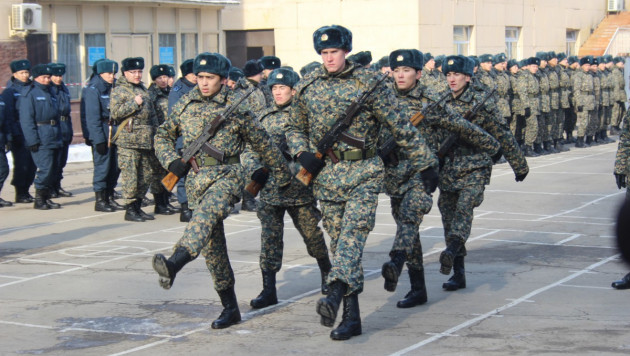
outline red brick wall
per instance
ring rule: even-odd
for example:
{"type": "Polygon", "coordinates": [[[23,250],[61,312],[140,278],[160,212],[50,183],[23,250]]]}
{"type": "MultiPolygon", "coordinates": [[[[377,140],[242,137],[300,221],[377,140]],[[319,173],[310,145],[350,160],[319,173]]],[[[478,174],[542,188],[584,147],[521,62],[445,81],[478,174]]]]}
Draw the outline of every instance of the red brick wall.
{"type": "Polygon", "coordinates": [[[27,58],[27,53],[26,44],[24,40],[11,40],[7,41],[0,41],[0,86],[2,91],[10,78],[12,74],[10,68],[10,64],[13,60],[27,58]]]}

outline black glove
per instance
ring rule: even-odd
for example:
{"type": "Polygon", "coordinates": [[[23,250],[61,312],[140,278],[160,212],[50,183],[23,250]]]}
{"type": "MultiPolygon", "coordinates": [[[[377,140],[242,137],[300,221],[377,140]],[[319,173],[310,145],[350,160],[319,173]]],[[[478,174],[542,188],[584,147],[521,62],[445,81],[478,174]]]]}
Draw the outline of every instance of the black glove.
{"type": "Polygon", "coordinates": [[[325,165],[324,160],[321,160],[316,157],[315,154],[307,151],[303,151],[298,157],[298,161],[302,166],[304,168],[310,173],[314,176],[318,174],[325,165]]]}
{"type": "Polygon", "coordinates": [[[40,145],[39,143],[31,146],[29,146],[29,150],[34,153],[38,152],[39,150],[40,145]]]}
{"type": "Polygon", "coordinates": [[[520,182],[524,180],[528,174],[528,172],[521,174],[516,174],[515,177],[516,182],[520,182]]]}
{"type": "Polygon", "coordinates": [[[429,194],[433,193],[436,189],[438,185],[438,174],[436,170],[432,167],[430,167],[421,172],[421,176],[424,184],[425,191],[429,194]]]}
{"type": "Polygon", "coordinates": [[[530,108],[526,108],[525,111],[524,117],[527,118],[531,116],[531,110],[530,108]]]}
{"type": "Polygon", "coordinates": [[[582,111],[583,113],[583,106],[578,106],[577,109],[577,111],[581,113],[582,111]]]}
{"type": "Polygon", "coordinates": [[[191,166],[188,162],[184,162],[180,159],[176,159],[170,163],[167,170],[174,174],[179,178],[181,178],[187,175],[189,170],[190,170],[191,166]]]}
{"type": "Polygon", "coordinates": [[[101,155],[106,155],[108,151],[108,149],[106,143],[103,142],[96,145],[96,151],[101,155]]]}
{"type": "Polygon", "coordinates": [[[616,173],[614,174],[616,181],[616,182],[618,189],[621,189],[626,187],[626,175],[622,174],[618,174],[616,173]]]}
{"type": "Polygon", "coordinates": [[[91,140],[86,138],[87,139],[84,139],[86,145],[91,147],[92,146],[92,142],[91,140]]]}
{"type": "Polygon", "coordinates": [[[251,179],[256,182],[262,186],[264,186],[268,180],[269,176],[269,172],[267,169],[263,168],[259,168],[252,174],[251,179]]]}

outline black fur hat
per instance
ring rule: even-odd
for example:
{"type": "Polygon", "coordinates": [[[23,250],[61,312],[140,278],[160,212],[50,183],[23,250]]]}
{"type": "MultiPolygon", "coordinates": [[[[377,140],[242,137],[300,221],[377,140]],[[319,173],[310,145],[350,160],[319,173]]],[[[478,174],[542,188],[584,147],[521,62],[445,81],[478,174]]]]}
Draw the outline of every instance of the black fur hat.
{"type": "Polygon", "coordinates": [[[398,67],[404,66],[413,68],[417,70],[422,70],[424,63],[424,55],[420,51],[413,49],[400,49],[394,51],[390,53],[389,58],[389,67],[393,70],[398,67]]]}
{"type": "Polygon", "coordinates": [[[267,80],[267,84],[270,88],[274,85],[279,84],[285,85],[293,88],[297,82],[298,82],[299,78],[298,74],[294,71],[290,69],[286,68],[279,68],[273,70],[269,75],[267,80]]]}
{"type": "Polygon", "coordinates": [[[169,66],[165,64],[158,64],[160,65],[155,65],[151,67],[150,72],[151,79],[154,80],[159,77],[163,75],[165,75],[169,76],[170,70],[169,71],[169,66]]]}
{"type": "Polygon", "coordinates": [[[95,68],[94,72],[97,74],[108,73],[112,73],[114,74],[118,72],[118,63],[112,60],[106,59],[102,58],[104,59],[100,59],[94,64],[95,68]]]}
{"type": "Polygon", "coordinates": [[[261,63],[257,60],[248,60],[245,64],[243,68],[243,71],[246,77],[251,77],[256,75],[260,73],[262,73],[263,69],[264,69],[261,63]]]}
{"type": "Polygon", "coordinates": [[[450,72],[460,73],[471,76],[473,75],[474,65],[473,60],[462,55],[458,55],[454,56],[447,56],[442,66],[442,71],[445,75],[450,72]]]}
{"type": "Polygon", "coordinates": [[[180,71],[182,72],[182,76],[186,76],[188,74],[193,73],[193,71],[194,59],[186,59],[180,66],[180,71]]]}
{"type": "Polygon", "coordinates": [[[126,58],[122,60],[122,67],[121,69],[123,72],[133,70],[140,70],[144,69],[144,59],[141,57],[129,57],[131,58],[126,58]]]}
{"type": "Polygon", "coordinates": [[[213,53],[205,52],[200,54],[195,58],[193,66],[193,71],[197,76],[200,72],[204,72],[216,74],[224,78],[227,78],[231,65],[230,60],[224,56],[218,53],[213,53]]]}
{"type": "Polygon", "coordinates": [[[313,34],[314,47],[317,53],[320,54],[322,50],[330,48],[336,48],[343,49],[349,52],[352,50],[352,35],[351,31],[344,27],[339,25],[332,25],[330,26],[323,26],[316,30],[313,34]]]}
{"type": "Polygon", "coordinates": [[[264,70],[265,69],[276,69],[281,67],[281,61],[278,57],[274,56],[264,56],[259,59],[259,60],[264,70]]]}
{"type": "Polygon", "coordinates": [[[62,63],[50,63],[49,66],[51,67],[52,75],[57,76],[62,76],[65,74],[66,70],[66,65],[62,63]]]}
{"type": "Polygon", "coordinates": [[[362,51],[348,57],[347,59],[351,61],[355,62],[361,65],[362,66],[366,66],[370,64],[372,60],[372,56],[370,51],[362,51]]]}
{"type": "Polygon", "coordinates": [[[44,75],[52,75],[52,71],[50,65],[46,64],[39,64],[32,67],[31,72],[32,77],[35,78],[44,75]]]}
{"type": "Polygon", "coordinates": [[[10,63],[10,68],[12,72],[12,73],[16,73],[17,71],[26,70],[31,70],[31,62],[26,59],[22,59],[18,60],[15,60],[10,63]]]}

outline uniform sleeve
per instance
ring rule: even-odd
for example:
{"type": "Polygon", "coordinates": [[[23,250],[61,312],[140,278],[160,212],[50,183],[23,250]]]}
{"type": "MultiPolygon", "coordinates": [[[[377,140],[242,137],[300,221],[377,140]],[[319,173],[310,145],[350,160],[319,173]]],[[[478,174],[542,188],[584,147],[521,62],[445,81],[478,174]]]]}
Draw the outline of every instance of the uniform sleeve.
{"type": "Polygon", "coordinates": [[[524,155],[505,121],[499,114],[497,108],[493,105],[485,106],[488,110],[484,113],[488,117],[483,121],[489,123],[483,127],[498,141],[501,149],[505,158],[508,162],[516,175],[520,175],[528,173],[529,171],[528,165],[524,155]]]}
{"type": "Polygon", "coordinates": [[[630,175],[628,163],[628,159],[630,158],[630,130],[629,126],[628,117],[628,110],[623,120],[623,126],[616,155],[614,171],[617,174],[630,175]]]}
{"type": "Polygon", "coordinates": [[[87,127],[89,139],[95,144],[103,143],[107,141],[107,135],[104,131],[101,115],[100,95],[97,89],[93,87],[89,87],[84,91],[85,113],[87,127]]]}
{"type": "Polygon", "coordinates": [[[34,104],[32,100],[32,96],[27,94],[26,96],[22,98],[19,102],[19,117],[20,123],[25,139],[25,146],[32,146],[37,144],[41,144],[41,142],[37,131],[37,127],[35,115],[35,109],[34,104]]]}
{"type": "Polygon", "coordinates": [[[172,114],[168,116],[163,124],[158,127],[154,140],[154,144],[155,154],[162,166],[166,169],[168,169],[169,164],[175,160],[181,158],[178,153],[176,147],[176,142],[180,132],[179,127],[180,120],[179,115],[183,110],[177,110],[177,106],[172,114]]]}
{"type": "MultiPolygon", "coordinates": [[[[135,102],[135,94],[127,90],[123,87],[117,87],[111,91],[110,108],[111,117],[119,124],[128,117],[141,110],[141,106],[135,102]]],[[[143,100],[147,100],[144,97],[143,100]]]]}
{"type": "Polygon", "coordinates": [[[303,101],[299,92],[297,94],[292,103],[289,118],[287,124],[287,130],[286,137],[289,150],[294,157],[299,153],[305,151],[310,151],[308,138],[309,134],[308,117],[308,111],[303,101]]]}
{"type": "Polygon", "coordinates": [[[438,126],[454,133],[458,134],[460,138],[469,143],[486,152],[491,156],[495,155],[500,150],[500,144],[493,136],[478,126],[465,119],[447,104],[443,107],[443,114],[440,116],[444,119],[438,121],[438,126]]]}

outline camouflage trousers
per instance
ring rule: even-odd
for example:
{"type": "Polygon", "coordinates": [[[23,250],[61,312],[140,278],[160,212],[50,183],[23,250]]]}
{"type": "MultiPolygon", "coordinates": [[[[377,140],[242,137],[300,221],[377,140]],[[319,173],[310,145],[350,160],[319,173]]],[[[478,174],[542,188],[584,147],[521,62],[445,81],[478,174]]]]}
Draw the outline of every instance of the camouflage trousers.
{"type": "Polygon", "coordinates": [[[610,124],[613,126],[619,127],[622,121],[622,118],[625,112],[625,104],[617,101],[613,104],[611,112],[611,120],[610,124]]]}
{"type": "MultiPolygon", "coordinates": [[[[538,135],[538,120],[537,115],[532,114],[525,119],[524,128],[524,145],[531,146],[535,142],[538,135]]],[[[517,121],[519,120],[514,120],[517,121]]]]}
{"type": "Polygon", "coordinates": [[[419,232],[419,228],[425,214],[429,213],[432,207],[432,197],[425,192],[423,184],[412,188],[405,193],[402,197],[393,195],[390,199],[391,203],[392,214],[397,226],[396,233],[390,254],[392,257],[396,251],[404,251],[407,257],[407,265],[409,269],[423,270],[423,252],[419,232]]]}
{"type": "Polygon", "coordinates": [[[611,121],[611,116],[612,110],[611,106],[601,106],[599,112],[599,124],[598,131],[607,129],[607,128],[611,121]]]}
{"type": "Polygon", "coordinates": [[[538,144],[549,141],[551,139],[550,134],[550,112],[545,112],[540,114],[537,118],[538,122],[538,134],[534,143],[538,143],[538,144]]]}
{"type": "Polygon", "coordinates": [[[151,161],[155,156],[153,150],[139,150],[118,147],[118,162],[121,172],[122,194],[125,206],[137,200],[143,199],[146,194],[153,179],[153,171],[151,161]]]}
{"type": "Polygon", "coordinates": [[[155,155],[153,155],[153,159],[151,161],[152,169],[154,173],[150,188],[152,194],[160,194],[166,191],[166,190],[160,181],[170,172],[162,167],[162,166],[155,155]]]}
{"type": "Polygon", "coordinates": [[[331,238],[330,247],[332,258],[332,268],[327,280],[328,284],[338,280],[348,285],[347,295],[354,293],[361,293],[364,285],[364,278],[362,264],[362,255],[369,232],[374,228],[377,203],[381,184],[366,184],[366,185],[355,188],[350,198],[346,201],[330,201],[320,200],[323,217],[323,227],[331,238]]]}
{"type": "MultiPolygon", "coordinates": [[[[458,191],[441,191],[438,200],[438,206],[441,214],[445,237],[445,242],[447,246],[454,241],[466,242],[470,235],[474,213],[473,212],[474,208],[480,206],[483,201],[483,194],[486,186],[481,185],[475,185],[473,186],[467,186],[458,191]]],[[[464,256],[467,254],[465,246],[460,249],[459,255],[464,256]]]]}
{"type": "Polygon", "coordinates": [[[553,109],[550,114],[551,122],[550,132],[551,140],[555,140],[562,139],[564,130],[564,109],[553,109]]]}
{"type": "Polygon", "coordinates": [[[328,257],[328,252],[323,233],[318,224],[321,219],[321,214],[314,203],[297,206],[278,206],[267,204],[260,200],[258,207],[257,215],[261,222],[261,249],[259,262],[261,270],[277,272],[282,268],[283,247],[284,215],[287,211],[296,228],[302,237],[306,246],[309,256],[318,259],[328,257]]]}
{"type": "Polygon", "coordinates": [[[588,124],[586,130],[586,136],[591,136],[595,135],[600,125],[599,116],[599,112],[601,108],[601,106],[597,106],[595,110],[589,111],[589,119],[588,124]]]}
{"type": "Polygon", "coordinates": [[[192,217],[185,230],[183,235],[173,248],[185,247],[193,259],[201,253],[205,258],[207,267],[213,277],[215,290],[222,291],[234,286],[235,281],[228,255],[224,230],[223,221],[229,214],[233,207],[235,198],[231,192],[233,183],[225,179],[216,182],[206,190],[193,211],[192,217]]]}
{"type": "Polygon", "coordinates": [[[576,123],[577,135],[579,137],[583,137],[587,135],[587,130],[589,126],[589,122],[592,115],[592,111],[583,110],[582,112],[577,111],[579,112],[576,113],[577,117],[576,123]]]}

